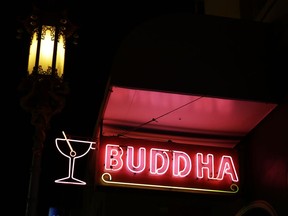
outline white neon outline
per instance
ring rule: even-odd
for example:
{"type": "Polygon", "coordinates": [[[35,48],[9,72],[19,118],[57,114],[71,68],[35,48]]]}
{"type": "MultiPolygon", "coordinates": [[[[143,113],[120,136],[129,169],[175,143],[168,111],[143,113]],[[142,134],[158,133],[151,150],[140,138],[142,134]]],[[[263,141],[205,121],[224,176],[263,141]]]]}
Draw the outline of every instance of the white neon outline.
{"type": "Polygon", "coordinates": [[[181,151],[174,151],[173,149],[173,176],[184,177],[190,174],[192,168],[192,164],[190,156],[186,153],[181,151]],[[183,159],[185,164],[183,169],[181,171],[180,168],[180,161],[181,157],[183,159]],[[188,162],[186,160],[187,158],[188,162]],[[188,165],[188,169],[187,167],[188,165]]]}
{"type": "Polygon", "coordinates": [[[123,149],[118,145],[111,144],[107,144],[105,148],[105,164],[104,169],[106,170],[110,170],[117,171],[121,169],[122,169],[123,165],[123,158],[122,160],[123,153],[123,149]],[[108,153],[107,149],[109,148],[111,147],[110,155],[108,155],[108,153]],[[117,164],[112,164],[114,163],[111,161],[113,161],[117,164]],[[113,154],[114,151],[117,154],[113,154]],[[120,151],[120,155],[119,153],[120,151]],[[116,157],[118,158],[115,158],[116,157]]]}
{"type": "Polygon", "coordinates": [[[143,171],[146,167],[146,148],[142,147],[141,146],[138,150],[138,164],[136,167],[134,164],[134,147],[130,146],[127,146],[127,154],[126,163],[127,167],[130,171],[134,173],[138,173],[143,172],[143,171]]]}
{"type": "Polygon", "coordinates": [[[227,155],[223,155],[221,159],[220,166],[219,164],[218,174],[216,179],[219,180],[223,180],[224,176],[224,174],[229,174],[232,180],[232,181],[237,182],[239,181],[238,177],[234,164],[232,157],[227,155]],[[226,162],[224,162],[224,159],[229,159],[230,163],[226,162]],[[227,170],[231,170],[232,168],[233,173],[227,170]],[[230,165],[231,163],[232,167],[231,169],[230,165]],[[220,176],[221,174],[221,178],[220,176]]]}
{"type": "Polygon", "coordinates": [[[196,156],[196,177],[200,179],[204,178],[204,169],[206,169],[208,174],[208,179],[213,179],[215,180],[217,178],[214,178],[214,155],[212,154],[207,154],[206,156],[206,160],[204,163],[204,155],[201,153],[197,153],[196,156]],[[201,172],[200,169],[200,165],[201,167],[201,172]],[[210,164],[210,168],[209,166],[210,164]]]}
{"type": "Polygon", "coordinates": [[[67,139],[66,135],[65,138],[56,138],[55,141],[56,146],[58,150],[61,154],[69,159],[68,172],[68,176],[63,178],[57,179],[53,182],[58,183],[67,184],[82,185],[86,185],[86,182],[81,180],[74,177],[75,161],[78,158],[84,157],[90,150],[90,149],[94,150],[93,144],[96,144],[96,142],[79,140],[71,139],[67,139]],[[74,142],[90,144],[87,150],[82,155],[76,156],[76,152],[72,149],[73,153],[71,156],[71,151],[69,153],[70,153],[69,156],[63,152],[60,148],[58,144],[58,141],[66,141],[67,144],[70,149],[71,150],[71,141],[72,143],[74,142]]]}
{"type": "Polygon", "coordinates": [[[167,153],[170,150],[165,149],[151,148],[150,151],[150,172],[151,174],[162,175],[166,173],[169,167],[169,157],[167,153]],[[157,168],[158,163],[157,160],[158,156],[160,156],[162,160],[162,164],[160,168],[157,168]],[[164,156],[165,154],[165,158],[164,156]]]}
{"type": "Polygon", "coordinates": [[[130,186],[146,188],[154,189],[158,188],[162,189],[166,189],[180,191],[194,191],[208,193],[206,192],[213,193],[223,193],[234,194],[238,192],[240,190],[239,189],[238,185],[234,184],[231,184],[230,187],[230,191],[220,190],[209,189],[201,188],[195,188],[181,187],[166,185],[160,185],[146,184],[134,183],[122,182],[112,181],[112,177],[110,173],[103,173],[101,176],[102,181],[107,184],[109,184],[121,186],[130,186]],[[105,179],[110,178],[107,180],[105,179]]]}

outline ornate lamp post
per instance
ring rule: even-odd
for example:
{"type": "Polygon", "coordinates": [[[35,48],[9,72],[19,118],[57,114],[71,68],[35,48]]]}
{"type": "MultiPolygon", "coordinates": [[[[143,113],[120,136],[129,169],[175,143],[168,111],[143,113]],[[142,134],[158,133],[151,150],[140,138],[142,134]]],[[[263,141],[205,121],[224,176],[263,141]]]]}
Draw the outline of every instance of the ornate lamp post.
{"type": "Polygon", "coordinates": [[[75,27],[64,17],[59,13],[43,12],[35,11],[35,13],[25,20],[23,22],[26,29],[31,35],[31,39],[28,64],[28,73],[21,83],[20,88],[25,94],[21,100],[21,105],[23,109],[31,113],[31,123],[35,128],[34,140],[31,166],[26,209],[26,216],[37,216],[37,204],[40,175],[41,171],[42,153],[46,134],[51,117],[59,112],[63,109],[65,102],[65,96],[68,92],[68,86],[63,80],[64,69],[65,51],[66,39],[73,34],[75,27]]]}

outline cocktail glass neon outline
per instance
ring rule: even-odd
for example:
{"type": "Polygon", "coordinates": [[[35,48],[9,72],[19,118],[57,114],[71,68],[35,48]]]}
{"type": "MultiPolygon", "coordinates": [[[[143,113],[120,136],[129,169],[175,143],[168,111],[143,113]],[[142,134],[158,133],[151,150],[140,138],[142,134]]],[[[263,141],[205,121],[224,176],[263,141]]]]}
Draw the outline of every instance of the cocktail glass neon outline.
{"type": "Polygon", "coordinates": [[[55,141],[56,146],[58,150],[61,154],[69,159],[68,176],[66,177],[55,180],[55,183],[70,184],[82,185],[86,185],[86,182],[76,178],[74,176],[75,160],[84,156],[92,149],[94,150],[93,144],[95,144],[95,142],[90,141],[76,140],[72,139],[68,139],[63,131],[64,138],[56,138],[55,141]],[[74,151],[73,146],[72,148],[71,142],[80,144],[83,143],[88,144],[87,150],[82,153],[80,154],[82,155],[77,155],[76,151],[74,151]],[[70,150],[69,155],[66,154],[61,148],[59,144],[59,141],[65,141],[67,144],[70,150]]]}

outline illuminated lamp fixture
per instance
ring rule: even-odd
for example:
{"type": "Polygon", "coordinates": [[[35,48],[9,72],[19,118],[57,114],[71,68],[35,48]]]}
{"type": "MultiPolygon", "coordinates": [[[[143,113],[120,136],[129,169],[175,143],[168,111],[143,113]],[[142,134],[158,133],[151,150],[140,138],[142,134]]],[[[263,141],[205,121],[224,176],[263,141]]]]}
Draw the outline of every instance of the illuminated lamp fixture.
{"type": "MultiPolygon", "coordinates": [[[[31,123],[35,129],[31,167],[30,174],[30,178],[27,197],[26,216],[34,216],[38,215],[38,196],[43,147],[45,142],[47,129],[49,128],[49,124],[51,117],[57,113],[61,112],[65,104],[65,97],[68,93],[68,84],[63,80],[64,70],[65,50],[68,37],[73,35],[76,28],[61,12],[42,11],[36,10],[33,14],[22,22],[23,25],[31,38],[28,65],[28,71],[27,75],[20,84],[20,90],[25,93],[21,100],[21,105],[23,109],[31,113],[31,123]]],[[[17,31],[23,35],[24,31],[17,31]]]]}

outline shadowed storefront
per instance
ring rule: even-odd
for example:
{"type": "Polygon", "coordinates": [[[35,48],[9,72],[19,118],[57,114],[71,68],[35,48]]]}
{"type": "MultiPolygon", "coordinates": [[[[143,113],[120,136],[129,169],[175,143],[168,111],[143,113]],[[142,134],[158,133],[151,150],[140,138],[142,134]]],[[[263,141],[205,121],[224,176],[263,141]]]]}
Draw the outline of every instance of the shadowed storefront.
{"type": "Polygon", "coordinates": [[[155,18],[147,21],[138,26],[123,40],[113,61],[110,78],[96,127],[95,134],[96,150],[91,157],[90,171],[95,172],[95,177],[89,173],[90,185],[94,185],[87,193],[84,205],[88,215],[112,215],[116,214],[135,215],[173,215],[178,214],[215,215],[250,215],[257,212],[263,215],[284,215],[287,210],[285,204],[287,200],[287,123],[287,100],[277,93],[283,86],[275,84],[271,75],[281,76],[278,69],[282,63],[273,61],[274,46],[269,33],[272,29],[270,25],[222,18],[193,16],[184,14],[174,14],[155,18]],[[214,193],[221,190],[218,182],[218,191],[208,185],[228,177],[237,188],[231,189],[232,193],[214,193]],[[190,184],[178,185],[179,178],[188,178],[184,174],[187,169],[192,172],[196,169],[196,177],[190,180],[190,184]],[[223,152],[221,161],[213,152],[215,148],[223,152]],[[189,160],[186,156],[193,158],[193,153],[188,150],[192,145],[197,158],[189,160]],[[168,173],[174,173],[171,181],[163,177],[168,173]],[[172,168],[163,171],[169,160],[172,168]],[[158,159],[153,158],[154,151],[158,151],[158,159]],[[174,156],[166,159],[166,151],[174,156]],[[141,177],[141,173],[145,169],[150,171],[141,177]],[[236,155],[230,157],[229,151],[235,151],[236,155]],[[198,183],[201,178],[206,179],[205,183],[198,183]],[[122,174],[128,169],[132,174],[122,174]],[[159,141],[161,148],[154,143],[159,141]],[[233,158],[237,160],[235,167],[233,158]],[[177,160],[179,167],[175,168],[177,160]]]}

